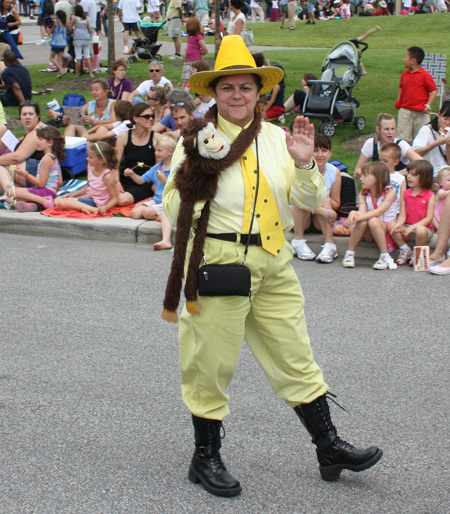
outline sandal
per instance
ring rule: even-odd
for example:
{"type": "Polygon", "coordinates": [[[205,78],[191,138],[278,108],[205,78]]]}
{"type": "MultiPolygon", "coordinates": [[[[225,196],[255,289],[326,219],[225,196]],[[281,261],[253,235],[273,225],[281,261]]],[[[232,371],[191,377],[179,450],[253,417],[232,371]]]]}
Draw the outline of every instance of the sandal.
{"type": "Polygon", "coordinates": [[[429,266],[431,267],[439,265],[446,260],[446,258],[445,254],[440,257],[441,258],[436,258],[430,257],[430,262],[429,266]]]}

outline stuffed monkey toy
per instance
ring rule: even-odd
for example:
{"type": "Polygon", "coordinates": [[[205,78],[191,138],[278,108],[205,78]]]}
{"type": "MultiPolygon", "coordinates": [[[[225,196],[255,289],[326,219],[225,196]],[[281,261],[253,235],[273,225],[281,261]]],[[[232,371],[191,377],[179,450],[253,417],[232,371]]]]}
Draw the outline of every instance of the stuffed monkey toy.
{"type": "Polygon", "coordinates": [[[261,113],[256,113],[251,124],[243,130],[231,145],[224,135],[218,132],[212,121],[217,119],[217,107],[209,109],[207,119],[193,119],[183,133],[183,144],[186,156],[176,171],[174,182],[179,192],[181,201],[178,215],[174,255],[166,289],[162,319],[176,324],[178,320],[177,309],[179,305],[187,246],[191,229],[195,202],[205,201],[195,232],[193,247],[187,271],[185,287],[186,307],[191,314],[199,314],[197,301],[198,271],[203,253],[203,248],[206,236],[210,210],[210,202],[215,196],[217,192],[219,173],[239,160],[258,134],[261,126],[261,113]]]}

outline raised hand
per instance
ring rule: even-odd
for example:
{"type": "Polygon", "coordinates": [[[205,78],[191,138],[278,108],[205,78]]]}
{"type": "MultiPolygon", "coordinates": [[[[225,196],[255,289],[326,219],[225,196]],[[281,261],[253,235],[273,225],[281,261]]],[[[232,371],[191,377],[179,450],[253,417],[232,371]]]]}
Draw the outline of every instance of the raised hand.
{"type": "Polygon", "coordinates": [[[309,118],[302,116],[297,116],[294,122],[292,136],[286,133],[286,141],[287,149],[294,161],[297,167],[304,166],[308,164],[311,160],[314,148],[314,125],[309,123],[309,118]]]}

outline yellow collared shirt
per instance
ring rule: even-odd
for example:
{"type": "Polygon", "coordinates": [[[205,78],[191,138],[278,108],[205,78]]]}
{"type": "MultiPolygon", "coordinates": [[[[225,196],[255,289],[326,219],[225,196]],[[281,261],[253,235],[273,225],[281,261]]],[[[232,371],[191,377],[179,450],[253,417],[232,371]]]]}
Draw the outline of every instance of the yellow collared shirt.
{"type": "MultiPolygon", "coordinates": [[[[287,150],[284,130],[270,123],[264,122],[258,137],[259,164],[269,184],[278,209],[283,230],[287,231],[292,229],[293,221],[290,206],[295,205],[304,209],[313,210],[322,205],[326,196],[326,188],[324,180],[316,165],[312,170],[304,170],[296,168],[293,160],[287,150]]],[[[245,190],[241,165],[238,160],[235,164],[220,173],[216,197],[211,201],[208,233],[241,233],[245,206],[245,190]]],[[[163,199],[164,211],[172,224],[176,225],[180,203],[180,197],[174,183],[174,177],[177,168],[185,157],[181,139],[173,155],[170,174],[164,190],[163,199]]],[[[232,143],[243,129],[227,121],[218,115],[219,132],[223,132],[232,143]]],[[[193,225],[195,225],[205,202],[196,202],[193,225]]],[[[259,233],[259,228],[255,217],[252,233],[259,233]]],[[[256,156],[256,147],[253,141],[252,148],[256,156]]]]}

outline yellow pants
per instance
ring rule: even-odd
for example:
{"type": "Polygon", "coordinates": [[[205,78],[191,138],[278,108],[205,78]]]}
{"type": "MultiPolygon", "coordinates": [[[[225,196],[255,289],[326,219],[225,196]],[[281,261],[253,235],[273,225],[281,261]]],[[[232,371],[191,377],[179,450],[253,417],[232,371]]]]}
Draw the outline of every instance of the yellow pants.
{"type": "MultiPolygon", "coordinates": [[[[191,412],[198,417],[221,420],[229,413],[227,388],[234,376],[244,338],[261,366],[278,397],[284,400],[291,408],[303,403],[309,403],[326,392],[329,388],[323,381],[322,372],[314,360],[306,327],[303,307],[304,297],[294,269],[290,264],[293,254],[290,246],[286,241],[280,253],[276,258],[258,246],[250,246],[247,258],[247,266],[251,269],[252,285],[252,299],[234,296],[226,297],[198,297],[200,315],[189,314],[184,307],[180,320],[179,345],[183,400],[191,412]]],[[[242,263],[244,245],[207,238],[204,251],[208,263],[233,264],[242,263]]]]}

